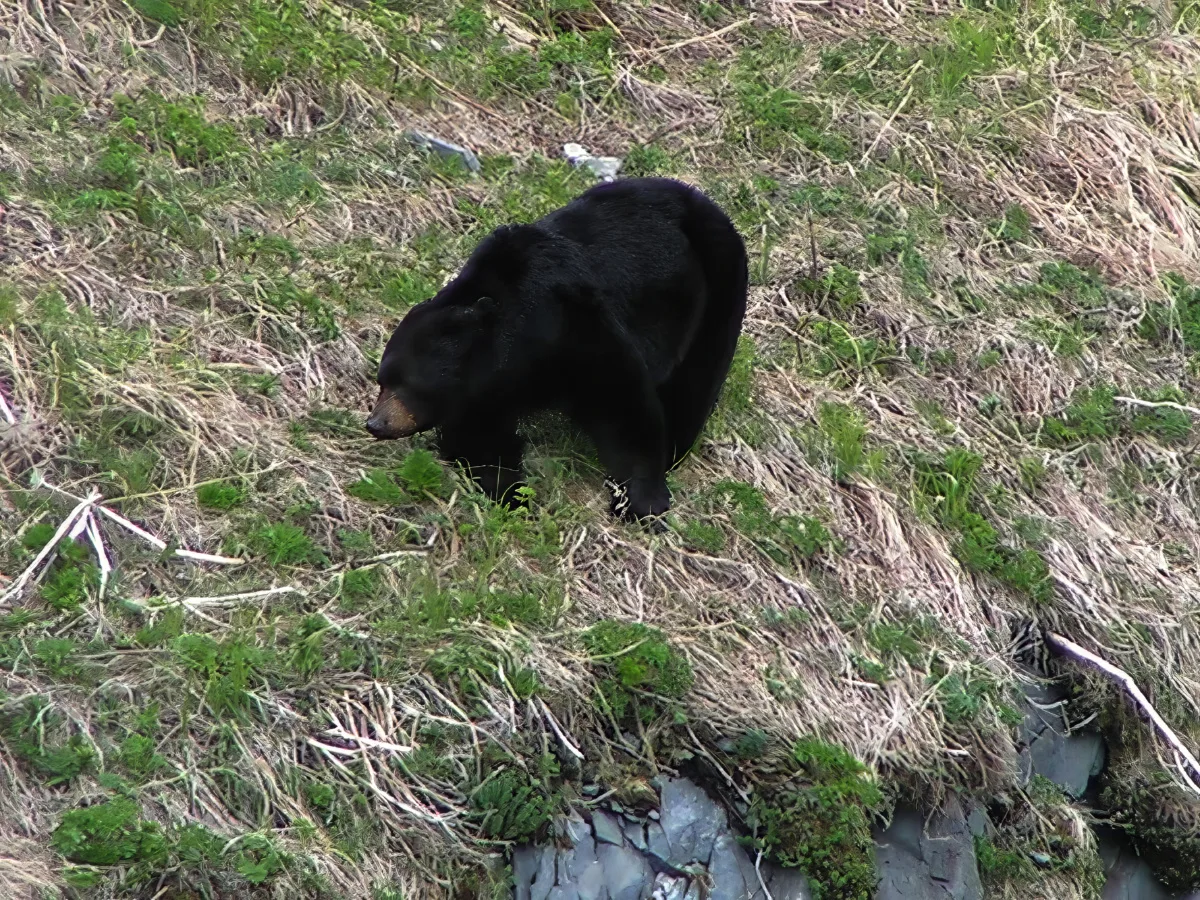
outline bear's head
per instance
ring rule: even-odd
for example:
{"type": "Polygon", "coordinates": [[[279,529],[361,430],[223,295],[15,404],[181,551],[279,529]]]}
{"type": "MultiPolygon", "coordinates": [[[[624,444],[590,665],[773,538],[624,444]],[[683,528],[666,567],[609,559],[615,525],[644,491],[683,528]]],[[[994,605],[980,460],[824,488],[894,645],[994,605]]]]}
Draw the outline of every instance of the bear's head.
{"type": "Polygon", "coordinates": [[[397,327],[385,347],[378,372],[379,398],[364,427],[377,439],[396,439],[433,429],[455,416],[456,410],[468,402],[472,393],[472,371],[479,362],[494,301],[486,296],[463,300],[461,291],[451,291],[449,286],[439,295],[412,308],[397,327]]]}

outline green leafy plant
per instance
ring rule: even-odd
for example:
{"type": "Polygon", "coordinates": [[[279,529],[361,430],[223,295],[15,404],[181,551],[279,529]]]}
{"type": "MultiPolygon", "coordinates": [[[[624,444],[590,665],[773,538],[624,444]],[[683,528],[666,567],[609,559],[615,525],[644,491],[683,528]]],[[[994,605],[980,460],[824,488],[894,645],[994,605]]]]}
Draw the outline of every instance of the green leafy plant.
{"type": "Polygon", "coordinates": [[[41,550],[53,537],[57,528],[51,523],[39,523],[28,528],[21,537],[21,545],[27,552],[35,553],[41,550]]]}
{"type": "Polygon", "coordinates": [[[797,559],[810,559],[819,553],[833,549],[835,541],[822,523],[814,517],[773,514],[767,506],[763,493],[749,484],[724,479],[710,490],[713,501],[729,510],[732,522],[737,531],[778,564],[785,565],[797,559]]]}
{"type": "Polygon", "coordinates": [[[408,454],[394,473],[382,468],[372,469],[360,480],[349,486],[348,491],[351,495],[366,501],[394,505],[431,496],[437,497],[442,495],[446,479],[445,472],[432,453],[426,450],[414,450],[408,454]]]}
{"type": "Polygon", "coordinates": [[[1028,241],[1032,234],[1030,217],[1024,207],[1019,204],[1011,204],[1005,209],[1003,218],[994,223],[991,230],[997,239],[1012,243],[1023,243],[1028,241]]]}
{"type": "Polygon", "coordinates": [[[859,273],[835,261],[831,266],[816,279],[809,276],[798,279],[797,287],[820,303],[831,303],[844,313],[858,305],[863,299],[860,284],[859,273]]]}
{"type": "Polygon", "coordinates": [[[185,669],[200,679],[204,686],[206,700],[216,714],[239,714],[246,708],[249,698],[247,693],[252,678],[256,677],[259,666],[264,662],[264,654],[259,649],[239,638],[233,637],[219,643],[206,634],[183,634],[174,640],[173,649],[176,657],[185,669]]]}
{"type": "Polygon", "coordinates": [[[817,426],[805,435],[813,461],[821,464],[838,483],[848,483],[857,474],[877,467],[881,461],[880,453],[869,453],[865,448],[865,439],[868,432],[860,414],[851,407],[841,404],[825,402],[820,405],[818,412],[817,426]]]}
{"type": "Polygon", "coordinates": [[[283,869],[284,862],[282,855],[268,836],[260,834],[249,834],[242,839],[233,861],[235,870],[252,885],[261,885],[283,869]]]}
{"type": "Polygon", "coordinates": [[[363,477],[349,486],[346,491],[352,496],[364,501],[392,505],[398,505],[406,500],[406,495],[387,470],[380,468],[375,468],[366,473],[363,477]]]}
{"type": "Polygon", "coordinates": [[[308,679],[320,672],[326,663],[326,642],[331,626],[328,620],[320,614],[310,614],[303,618],[289,636],[290,652],[290,665],[301,677],[308,679]]]}
{"type": "Polygon", "coordinates": [[[54,849],[72,862],[98,866],[111,866],[125,864],[155,862],[164,858],[167,850],[166,840],[156,824],[140,819],[138,806],[134,800],[122,797],[105,802],[67,812],[51,836],[51,845],[54,849]]]}
{"type": "Polygon", "coordinates": [[[79,543],[63,540],[56,547],[57,558],[43,584],[40,591],[41,598],[53,608],[64,611],[72,610],[85,603],[94,591],[98,589],[100,581],[100,572],[91,560],[87,547],[79,543]]]}
{"type": "Polygon", "coordinates": [[[33,656],[38,663],[43,666],[50,675],[58,679],[70,679],[79,673],[79,665],[72,660],[77,648],[74,640],[70,638],[44,638],[35,645],[33,656]]]}
{"type": "Polygon", "coordinates": [[[174,27],[180,25],[181,15],[178,9],[166,0],[131,0],[133,7],[144,16],[153,21],[169,27],[174,27]]]}
{"type": "Polygon", "coordinates": [[[181,97],[172,102],[152,92],[145,92],[135,100],[120,93],[113,97],[114,108],[120,117],[118,129],[127,139],[141,144],[149,149],[167,151],[182,165],[197,167],[220,161],[231,155],[239,147],[236,134],[230,125],[209,123],[204,116],[204,102],[202,97],[181,97]]]}
{"type": "Polygon", "coordinates": [[[522,843],[531,841],[544,829],[557,806],[555,799],[545,791],[541,784],[516,766],[508,766],[492,774],[471,793],[469,818],[476,824],[484,835],[492,839],[522,843]]]}
{"type": "Polygon", "coordinates": [[[843,748],[811,737],[795,743],[789,762],[794,772],[786,782],[754,792],[748,819],[756,846],[784,866],[801,868],[809,878],[815,900],[868,900],[873,894],[876,882],[869,814],[882,803],[882,795],[863,764],[843,748]]]}
{"type": "Polygon", "coordinates": [[[15,756],[25,761],[48,786],[68,784],[91,768],[96,755],[94,747],[80,734],[73,733],[60,743],[63,728],[61,716],[51,708],[44,698],[34,697],[15,707],[0,714],[0,733],[15,756]]]}
{"type": "Polygon", "coordinates": [[[444,471],[430,450],[414,450],[407,455],[399,467],[397,473],[402,483],[409,492],[417,496],[427,495],[440,496],[444,481],[444,471]]]}
{"type": "Polygon", "coordinates": [[[247,494],[246,489],[240,485],[226,482],[212,482],[198,486],[196,490],[197,502],[201,507],[221,511],[227,511],[239,505],[245,501],[247,494]]]}

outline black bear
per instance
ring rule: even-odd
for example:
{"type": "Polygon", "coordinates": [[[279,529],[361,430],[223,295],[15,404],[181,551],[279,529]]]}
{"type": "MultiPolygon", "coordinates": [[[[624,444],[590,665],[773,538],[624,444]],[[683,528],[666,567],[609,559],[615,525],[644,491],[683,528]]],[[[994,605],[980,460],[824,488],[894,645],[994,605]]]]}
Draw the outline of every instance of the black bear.
{"type": "Polygon", "coordinates": [[[597,185],[533,224],[500,227],[480,243],[458,275],[433,297],[411,308],[386,344],[378,375],[381,392],[365,428],[378,439],[399,438],[436,427],[442,458],[464,464],[489,496],[508,500],[520,482],[523,442],[516,430],[519,417],[539,410],[560,409],[593,439],[612,494],[612,512],[628,520],[659,516],[670,507],[665,473],[691,449],[715,405],[735,351],[746,308],[748,275],[745,246],[733,223],[715,203],[691,186],[666,178],[633,178],[597,185]]]}

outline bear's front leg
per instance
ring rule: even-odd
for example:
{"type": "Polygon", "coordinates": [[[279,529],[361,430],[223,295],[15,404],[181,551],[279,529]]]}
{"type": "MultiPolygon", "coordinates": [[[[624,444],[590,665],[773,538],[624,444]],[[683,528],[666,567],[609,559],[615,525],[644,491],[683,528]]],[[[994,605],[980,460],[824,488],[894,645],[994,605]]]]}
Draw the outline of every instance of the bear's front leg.
{"type": "Polygon", "coordinates": [[[485,494],[495,501],[512,507],[520,503],[519,488],[523,486],[522,461],[524,442],[511,424],[489,420],[482,416],[446,425],[439,430],[439,451],[443,459],[463,466],[485,494]]]}

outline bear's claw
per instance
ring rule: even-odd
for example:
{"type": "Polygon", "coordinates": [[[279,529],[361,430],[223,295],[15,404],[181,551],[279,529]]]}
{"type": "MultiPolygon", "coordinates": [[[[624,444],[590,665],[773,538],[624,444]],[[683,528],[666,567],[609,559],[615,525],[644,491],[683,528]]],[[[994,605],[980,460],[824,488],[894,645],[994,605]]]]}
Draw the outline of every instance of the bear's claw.
{"type": "Polygon", "coordinates": [[[606,476],[604,483],[611,496],[610,511],[616,517],[627,522],[638,522],[657,532],[665,530],[663,518],[670,506],[670,497],[664,484],[660,492],[666,496],[656,496],[657,492],[654,488],[636,480],[621,482],[611,476],[606,476]]]}

